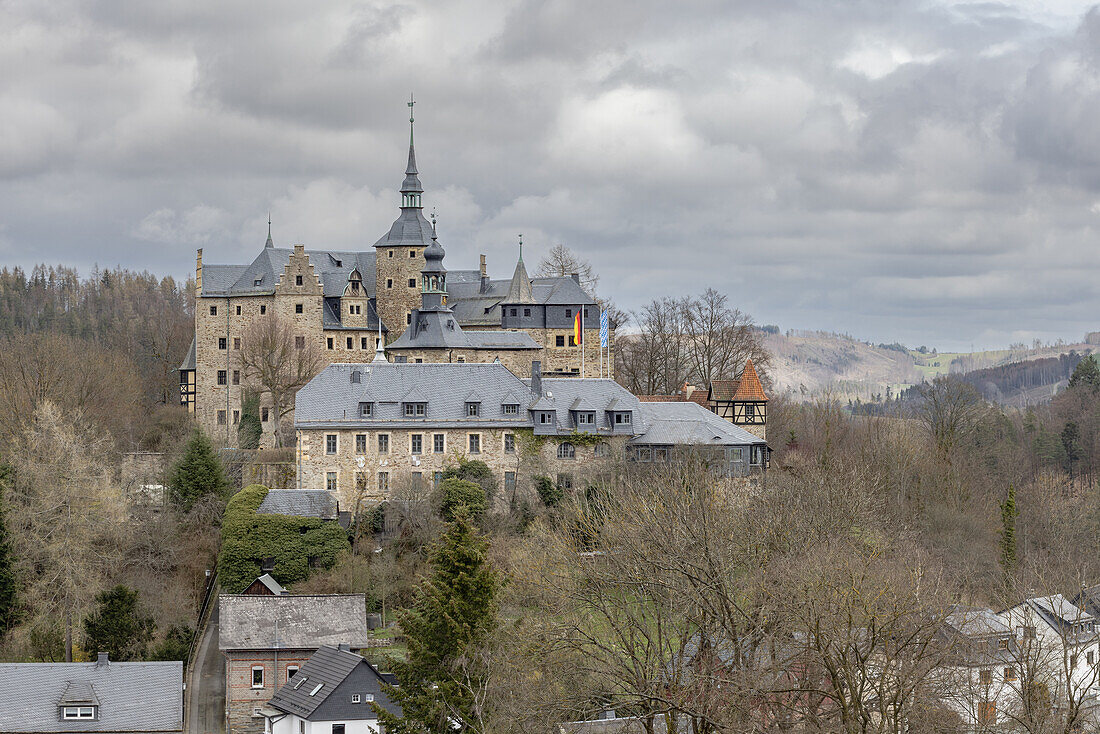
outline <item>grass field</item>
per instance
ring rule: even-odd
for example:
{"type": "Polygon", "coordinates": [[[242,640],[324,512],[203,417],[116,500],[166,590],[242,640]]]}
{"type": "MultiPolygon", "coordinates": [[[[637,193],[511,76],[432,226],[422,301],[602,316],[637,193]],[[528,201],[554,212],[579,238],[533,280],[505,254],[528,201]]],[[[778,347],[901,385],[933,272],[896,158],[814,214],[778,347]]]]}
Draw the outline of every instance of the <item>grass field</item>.
{"type": "Polygon", "coordinates": [[[968,353],[952,353],[924,354],[911,349],[910,354],[916,362],[916,367],[926,379],[932,379],[938,376],[949,372],[953,361],[958,358],[970,358],[972,364],[971,369],[978,369],[995,366],[1004,362],[1010,361],[1014,354],[1012,350],[993,350],[968,353]]]}

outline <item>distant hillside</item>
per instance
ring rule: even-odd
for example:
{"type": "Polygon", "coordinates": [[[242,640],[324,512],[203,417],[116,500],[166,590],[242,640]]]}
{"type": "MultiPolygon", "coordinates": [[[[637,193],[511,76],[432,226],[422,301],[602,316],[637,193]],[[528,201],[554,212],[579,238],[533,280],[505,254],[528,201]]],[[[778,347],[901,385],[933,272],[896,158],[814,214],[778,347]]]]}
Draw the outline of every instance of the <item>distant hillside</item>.
{"type": "Polygon", "coordinates": [[[1046,401],[1063,385],[1081,357],[1097,349],[1092,343],[1013,345],[1009,349],[962,353],[940,353],[923,347],[912,349],[900,344],[874,344],[845,335],[826,332],[804,331],[773,332],[769,329],[764,341],[773,358],[769,376],[776,392],[785,393],[799,400],[812,399],[827,392],[842,400],[876,401],[898,393],[915,384],[947,373],[974,376],[968,379],[990,400],[1008,405],[1025,405],[1046,401]]]}

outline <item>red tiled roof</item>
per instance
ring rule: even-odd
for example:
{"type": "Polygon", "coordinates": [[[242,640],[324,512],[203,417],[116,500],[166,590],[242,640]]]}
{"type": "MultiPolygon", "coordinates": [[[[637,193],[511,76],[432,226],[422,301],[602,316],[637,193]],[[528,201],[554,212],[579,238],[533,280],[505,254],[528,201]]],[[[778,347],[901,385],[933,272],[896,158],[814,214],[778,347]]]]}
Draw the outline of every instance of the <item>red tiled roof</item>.
{"type": "Polygon", "coordinates": [[[767,401],[768,399],[764,392],[763,387],[751,359],[747,359],[739,381],[739,384],[732,400],[759,401],[767,401]]]}
{"type": "Polygon", "coordinates": [[[739,388],[740,379],[734,379],[732,380],[716,380],[712,381],[710,389],[710,396],[712,400],[723,401],[733,400],[739,388]]]}

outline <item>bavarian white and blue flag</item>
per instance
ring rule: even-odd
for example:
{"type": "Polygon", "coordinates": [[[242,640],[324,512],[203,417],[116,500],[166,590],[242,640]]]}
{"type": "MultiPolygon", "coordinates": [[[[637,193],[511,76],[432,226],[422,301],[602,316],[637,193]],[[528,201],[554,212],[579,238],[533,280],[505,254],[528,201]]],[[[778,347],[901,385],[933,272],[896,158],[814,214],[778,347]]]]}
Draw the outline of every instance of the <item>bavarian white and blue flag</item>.
{"type": "Polygon", "coordinates": [[[601,310],[600,319],[600,347],[609,347],[608,338],[608,314],[605,310],[601,310]]]}

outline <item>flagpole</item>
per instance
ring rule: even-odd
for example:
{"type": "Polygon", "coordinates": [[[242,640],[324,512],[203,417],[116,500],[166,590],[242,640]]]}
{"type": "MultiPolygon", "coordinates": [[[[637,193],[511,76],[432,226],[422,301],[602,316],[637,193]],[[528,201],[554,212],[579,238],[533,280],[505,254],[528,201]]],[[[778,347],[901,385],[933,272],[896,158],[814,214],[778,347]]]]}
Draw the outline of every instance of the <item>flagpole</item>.
{"type": "Polygon", "coordinates": [[[578,315],[580,326],[580,342],[581,374],[581,378],[584,378],[584,371],[585,366],[584,361],[584,307],[582,303],[579,308],[578,315]]]}

